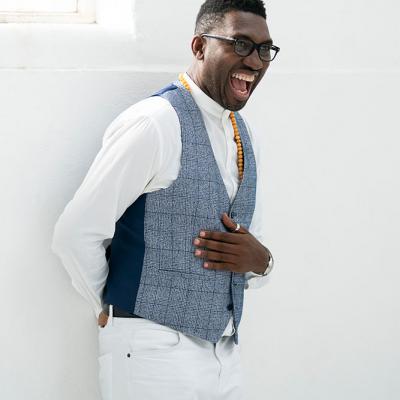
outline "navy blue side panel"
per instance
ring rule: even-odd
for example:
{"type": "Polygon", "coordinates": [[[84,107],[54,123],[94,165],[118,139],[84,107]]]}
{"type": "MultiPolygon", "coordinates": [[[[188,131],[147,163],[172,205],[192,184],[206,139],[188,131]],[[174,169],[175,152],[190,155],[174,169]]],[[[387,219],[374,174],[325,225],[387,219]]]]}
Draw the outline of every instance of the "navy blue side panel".
{"type": "Polygon", "coordinates": [[[109,248],[107,248],[106,255],[109,255],[108,263],[109,267],[109,272],[103,294],[103,302],[114,305],[128,312],[133,312],[140,283],[143,266],[145,248],[144,235],[144,222],[146,198],[147,194],[143,194],[129,207],[117,222],[114,237],[109,248]]]}
{"type": "Polygon", "coordinates": [[[167,86],[163,88],[157,92],[152,95],[151,97],[155,96],[159,96],[165,93],[166,92],[177,89],[177,86],[171,83],[167,86]]]}

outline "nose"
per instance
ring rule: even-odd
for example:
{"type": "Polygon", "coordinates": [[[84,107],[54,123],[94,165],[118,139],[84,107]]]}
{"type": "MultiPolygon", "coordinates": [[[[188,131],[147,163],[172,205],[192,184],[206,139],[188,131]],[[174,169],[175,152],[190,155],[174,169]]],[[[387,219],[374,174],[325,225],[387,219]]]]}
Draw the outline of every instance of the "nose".
{"type": "Polygon", "coordinates": [[[244,59],[244,63],[249,67],[254,70],[259,70],[263,68],[264,66],[264,64],[269,64],[262,61],[259,56],[257,49],[254,49],[252,53],[246,57],[244,59]]]}

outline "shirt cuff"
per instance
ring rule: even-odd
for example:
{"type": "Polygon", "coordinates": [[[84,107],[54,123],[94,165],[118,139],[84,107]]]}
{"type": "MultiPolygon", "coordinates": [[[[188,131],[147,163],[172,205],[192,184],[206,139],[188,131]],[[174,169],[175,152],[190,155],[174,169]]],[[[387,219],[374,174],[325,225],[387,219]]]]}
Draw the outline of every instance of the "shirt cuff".
{"type": "Polygon", "coordinates": [[[246,272],[245,275],[245,289],[254,289],[259,288],[263,286],[268,282],[270,273],[274,266],[270,266],[266,268],[265,275],[258,274],[252,271],[246,272]]]}

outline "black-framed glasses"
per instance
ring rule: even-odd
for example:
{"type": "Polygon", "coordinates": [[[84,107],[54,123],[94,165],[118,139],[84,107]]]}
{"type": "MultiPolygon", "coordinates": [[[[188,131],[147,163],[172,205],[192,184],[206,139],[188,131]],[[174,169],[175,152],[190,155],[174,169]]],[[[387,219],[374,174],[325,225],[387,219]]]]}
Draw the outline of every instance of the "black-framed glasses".
{"type": "Polygon", "coordinates": [[[274,45],[267,43],[263,43],[257,44],[250,39],[238,38],[227,37],[218,35],[206,34],[205,33],[200,35],[201,37],[205,37],[228,41],[233,44],[234,51],[238,56],[246,57],[250,55],[256,49],[261,60],[265,62],[269,62],[273,61],[277,54],[280,50],[280,48],[274,45]]]}

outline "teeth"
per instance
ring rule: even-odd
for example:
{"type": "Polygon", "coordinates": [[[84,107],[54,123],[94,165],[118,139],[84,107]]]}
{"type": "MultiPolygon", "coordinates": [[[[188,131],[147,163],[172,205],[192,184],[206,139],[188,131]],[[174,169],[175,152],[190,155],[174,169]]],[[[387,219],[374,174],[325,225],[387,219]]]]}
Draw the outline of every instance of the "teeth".
{"type": "Polygon", "coordinates": [[[255,78],[255,76],[253,75],[249,75],[237,73],[234,73],[232,76],[232,77],[249,82],[253,82],[255,78]]]}

